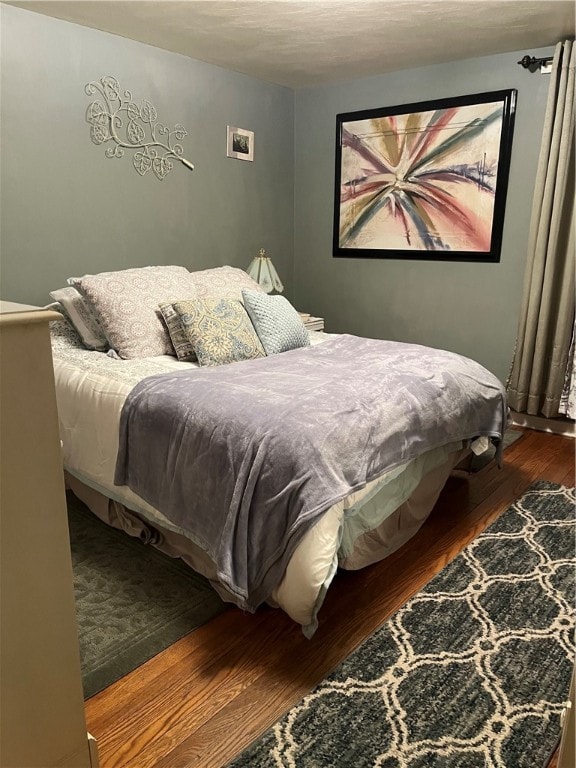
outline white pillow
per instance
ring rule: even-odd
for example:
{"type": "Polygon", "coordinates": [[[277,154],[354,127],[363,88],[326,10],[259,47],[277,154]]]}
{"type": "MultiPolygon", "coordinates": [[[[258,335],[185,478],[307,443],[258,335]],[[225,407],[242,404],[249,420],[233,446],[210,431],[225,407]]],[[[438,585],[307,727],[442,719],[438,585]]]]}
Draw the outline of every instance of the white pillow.
{"type": "Polygon", "coordinates": [[[79,335],[85,347],[92,350],[105,351],[110,347],[97,318],[80,293],[74,287],[66,287],[48,293],[52,298],[59,303],[68,319],[79,335]]]}

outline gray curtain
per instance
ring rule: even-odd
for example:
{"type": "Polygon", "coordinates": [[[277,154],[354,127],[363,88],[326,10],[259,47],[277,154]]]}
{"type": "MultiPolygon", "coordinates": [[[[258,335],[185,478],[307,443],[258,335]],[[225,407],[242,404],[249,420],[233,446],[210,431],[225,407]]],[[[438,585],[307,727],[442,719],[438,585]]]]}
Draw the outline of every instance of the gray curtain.
{"type": "Polygon", "coordinates": [[[509,404],[514,411],[551,418],[559,415],[560,402],[565,383],[574,318],[575,298],[574,288],[575,268],[574,215],[575,160],[574,153],[574,45],[570,40],[557,45],[554,55],[543,136],[534,195],[524,288],[515,352],[507,388],[509,404]]]}

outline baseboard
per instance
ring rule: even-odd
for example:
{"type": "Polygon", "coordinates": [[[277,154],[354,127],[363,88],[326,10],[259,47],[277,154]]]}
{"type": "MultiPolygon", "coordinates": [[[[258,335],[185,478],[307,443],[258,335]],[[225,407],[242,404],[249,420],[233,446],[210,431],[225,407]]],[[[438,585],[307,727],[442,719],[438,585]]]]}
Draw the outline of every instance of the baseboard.
{"type": "Polygon", "coordinates": [[[569,419],[549,419],[518,413],[510,410],[509,424],[522,427],[569,437],[576,438],[576,422],[569,419]]]}

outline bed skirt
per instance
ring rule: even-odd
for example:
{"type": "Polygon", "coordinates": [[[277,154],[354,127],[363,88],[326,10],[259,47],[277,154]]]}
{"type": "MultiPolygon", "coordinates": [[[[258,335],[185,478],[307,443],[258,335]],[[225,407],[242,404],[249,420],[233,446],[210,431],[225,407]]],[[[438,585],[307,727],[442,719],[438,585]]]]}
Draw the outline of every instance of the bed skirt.
{"type": "MultiPolygon", "coordinates": [[[[317,614],[327,589],[335,574],[337,566],[347,570],[357,570],[379,561],[392,554],[416,534],[431,512],[452,470],[468,452],[466,448],[453,452],[446,461],[425,474],[409,498],[383,520],[378,526],[356,537],[352,551],[344,555],[336,553],[342,537],[342,515],[336,507],[331,509],[306,536],[294,552],[282,580],[267,602],[274,607],[280,607],[304,628],[305,634],[312,635],[317,625],[317,614]]],[[[215,565],[208,555],[184,535],[156,524],[152,524],[118,501],[112,499],[83,482],[69,472],[65,472],[66,485],[100,520],[156,548],[168,556],[180,558],[195,571],[204,575],[224,601],[234,602],[233,597],[218,580],[215,565]]],[[[388,492],[383,488],[368,502],[376,507],[380,503],[379,495],[388,492]]]]}

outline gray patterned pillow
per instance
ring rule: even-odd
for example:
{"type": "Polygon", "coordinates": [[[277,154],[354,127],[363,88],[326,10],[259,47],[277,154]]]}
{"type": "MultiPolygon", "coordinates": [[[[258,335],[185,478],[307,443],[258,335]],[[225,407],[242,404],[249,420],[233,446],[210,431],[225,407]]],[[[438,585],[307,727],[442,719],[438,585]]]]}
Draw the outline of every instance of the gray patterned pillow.
{"type": "Polygon", "coordinates": [[[168,331],[161,318],[159,303],[173,298],[196,295],[190,272],[183,266],[151,266],[83,276],[77,286],[89,305],[96,314],[110,344],[122,359],[130,359],[168,354],[173,355],[174,351],[168,331]]]}
{"type": "Polygon", "coordinates": [[[194,348],[200,366],[211,366],[266,356],[264,350],[241,301],[233,299],[208,298],[199,300],[174,302],[174,309],[180,317],[185,334],[194,348]]]}
{"type": "Polygon", "coordinates": [[[48,293],[51,297],[61,305],[66,316],[79,335],[85,347],[92,350],[105,351],[110,347],[97,318],[76,288],[70,286],[48,293]]]}
{"type": "Polygon", "coordinates": [[[309,332],[305,327],[298,313],[286,298],[282,296],[243,290],[242,293],[245,307],[267,355],[272,355],[310,345],[309,332]]]}
{"type": "Polygon", "coordinates": [[[182,323],[180,316],[174,307],[173,302],[163,302],[159,304],[159,308],[167,327],[174,350],[179,361],[194,362],[197,360],[195,350],[184,329],[182,323]]]}

